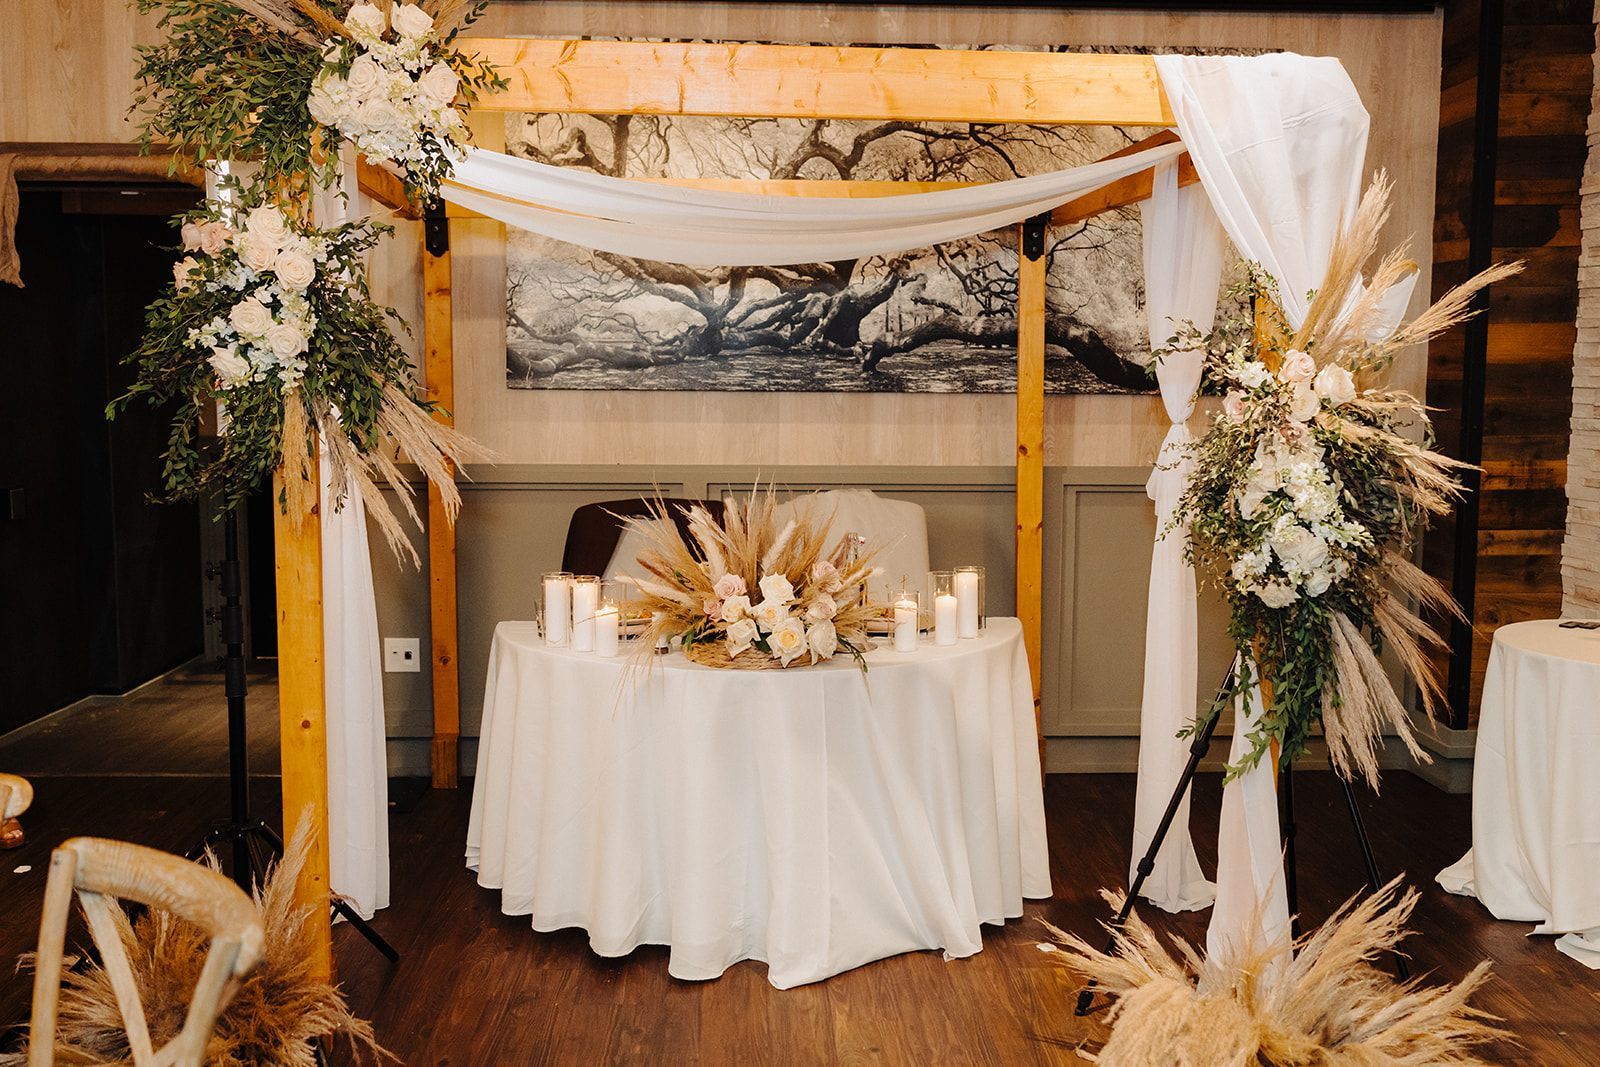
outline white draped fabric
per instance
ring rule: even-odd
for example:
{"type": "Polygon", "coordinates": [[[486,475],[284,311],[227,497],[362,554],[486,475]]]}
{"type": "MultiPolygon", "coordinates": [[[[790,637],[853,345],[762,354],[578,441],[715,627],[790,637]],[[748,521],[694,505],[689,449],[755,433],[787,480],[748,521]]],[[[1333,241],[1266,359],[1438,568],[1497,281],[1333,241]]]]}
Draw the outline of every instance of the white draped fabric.
{"type": "Polygon", "coordinates": [[[1172,143],[1125,156],[1040,175],[975,186],[908,195],[860,199],[751,195],[606,176],[534,162],[473,148],[441,191],[445,199],[516,227],[581,246],[639,258],[701,266],[777,265],[836,261],[921,248],[1011,225],[1182,153],[1184,146],[1172,143]]]}
{"type": "MultiPolygon", "coordinates": [[[[348,899],[354,911],[366,918],[389,904],[390,889],[385,722],[380,641],[365,508],[358,494],[348,492],[341,508],[335,510],[329,497],[329,470],[324,463],[320,506],[323,568],[325,716],[329,798],[330,887],[348,899]]],[[[344,143],[339,187],[320,192],[312,203],[318,225],[335,226],[360,213],[354,148],[344,143]]]]}
{"type": "MultiPolygon", "coordinates": [[[[1195,716],[1197,685],[1197,602],[1195,573],[1184,558],[1188,530],[1169,526],[1194,463],[1187,447],[1193,440],[1188,423],[1201,379],[1201,352],[1170,352],[1157,363],[1156,372],[1165,409],[1172,423],[1146,487],[1155,506],[1156,528],[1149,585],[1139,757],[1130,883],[1137,877],[1137,865],[1151,841],[1187,759],[1189,743],[1176,735],[1195,716]]],[[[1147,322],[1151,349],[1163,347],[1182,323],[1191,322],[1203,332],[1213,325],[1226,239],[1201,187],[1179,188],[1175,161],[1157,167],[1151,197],[1142,207],[1147,322]]],[[[1197,910],[1211,905],[1216,889],[1200,868],[1188,827],[1189,799],[1184,797],[1142,890],[1142,896],[1168,911],[1197,910]]]]}
{"type": "MultiPolygon", "coordinates": [[[[1339,60],[1281,53],[1250,57],[1159,55],[1155,60],[1180,133],[1224,230],[1244,257],[1259,263],[1278,282],[1281,307],[1292,326],[1305,321],[1309,292],[1320,287],[1341,221],[1355,212],[1362,185],[1369,116],[1339,60]]],[[[1289,929],[1272,767],[1266,759],[1225,789],[1215,907],[1208,933],[1208,947],[1214,954],[1230,943],[1241,947],[1253,936],[1270,943],[1288,939],[1289,929]]],[[[1244,737],[1260,714],[1260,692],[1252,692],[1238,718],[1230,761],[1243,754],[1244,737]]],[[[1394,324],[1398,324],[1416,277],[1393,289],[1389,300],[1394,324]]]]}

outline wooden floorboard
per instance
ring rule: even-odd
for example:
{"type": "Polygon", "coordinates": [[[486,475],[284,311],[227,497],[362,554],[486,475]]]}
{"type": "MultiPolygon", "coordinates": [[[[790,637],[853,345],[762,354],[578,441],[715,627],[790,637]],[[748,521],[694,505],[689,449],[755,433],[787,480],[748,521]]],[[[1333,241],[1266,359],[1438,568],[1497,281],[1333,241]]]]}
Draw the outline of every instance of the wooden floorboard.
{"type": "MultiPolygon", "coordinates": [[[[782,992],[769,987],[762,963],[739,963],[716,981],[689,984],[667,976],[667,950],[648,946],[621,960],[596,956],[580,931],[534,933],[526,918],[500,915],[497,893],[479,888],[461,861],[471,790],[427,793],[413,811],[392,816],[393,904],[373,924],[404,954],[392,967],[345,925],[335,931],[338,972],[355,1005],[405,1064],[670,1064],[742,1065],[879,1064],[1070,1064],[1097,1024],[1072,1017],[1073,984],[1039,947],[1042,918],[1087,935],[1106,913],[1096,891],[1125,879],[1133,793],[1131,775],[1051,776],[1047,794],[1055,898],[1028,904],[1026,918],[986,930],[984,952],[948,963],[933,951],[881,960],[819,984],[782,992]]],[[[0,856],[0,961],[32,948],[49,849],[69,835],[98,833],[181,852],[226,811],[226,780],[213,776],[222,719],[220,687],[205,679],[174,684],[119,710],[114,704],[52,724],[49,743],[0,741],[0,768],[33,776],[38,798],[28,817],[29,845],[0,856]],[[95,773],[59,773],[60,768],[88,764],[95,773]],[[161,775],[139,776],[140,765],[164,768],[161,775]]],[[[1494,961],[1496,977],[1477,1003],[1503,1018],[1518,1040],[1490,1050],[1492,1062],[1567,1067],[1600,1063],[1600,975],[1555,952],[1550,938],[1527,938],[1529,924],[1495,922],[1474,901],[1443,894],[1431,877],[1463,851],[1469,839],[1469,798],[1448,796],[1409,774],[1391,773],[1380,798],[1364,794],[1363,807],[1380,861],[1423,889],[1411,948],[1416,971],[1456,979],[1482,958],[1494,961]]],[[[1330,774],[1297,775],[1301,904],[1313,925],[1363,883],[1343,801],[1330,774]]],[[[1193,827],[1202,862],[1212,866],[1220,780],[1206,775],[1197,792],[1193,827]]],[[[0,965],[0,1023],[17,1024],[27,1017],[29,976],[0,965]]],[[[1207,912],[1152,918],[1165,929],[1199,941],[1207,912]]],[[[254,783],[259,811],[276,813],[277,781],[265,776],[254,783]]],[[[269,704],[270,687],[256,686],[258,704],[269,704]]]]}

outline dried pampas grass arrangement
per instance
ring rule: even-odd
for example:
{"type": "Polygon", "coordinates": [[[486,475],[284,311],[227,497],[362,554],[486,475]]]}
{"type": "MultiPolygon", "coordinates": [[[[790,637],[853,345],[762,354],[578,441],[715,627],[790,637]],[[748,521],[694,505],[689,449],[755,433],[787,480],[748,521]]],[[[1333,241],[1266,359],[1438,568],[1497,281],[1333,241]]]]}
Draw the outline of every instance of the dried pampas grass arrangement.
{"type": "MultiPolygon", "coordinates": [[[[376,1042],[371,1025],[352,1014],[339,988],[312,975],[311,912],[294,904],[294,888],[310,848],[309,820],[302,819],[283,859],[276,864],[255,896],[265,933],[261,959],[220,1014],[202,1061],[209,1067],[316,1067],[313,1043],[326,1038],[346,1038],[356,1062],[396,1060],[376,1042]]],[[[119,907],[112,914],[129,961],[155,1047],[160,1047],[181,1029],[189,1001],[207,957],[209,941],[203,929],[152,909],[131,920],[119,907]]],[[[97,964],[65,976],[58,1021],[56,1059],[57,1063],[127,1065],[133,1061],[109,974],[97,964]]],[[[25,1067],[29,1054],[24,1051],[0,1058],[0,1067],[25,1067]]]]}
{"type": "MultiPolygon", "coordinates": [[[[1423,986],[1419,980],[1400,983],[1373,964],[1406,936],[1405,926],[1420,896],[1414,889],[1399,895],[1399,879],[1357,904],[1353,898],[1295,948],[1287,944],[1208,959],[1178,938],[1171,952],[1135,911],[1114,935],[1114,951],[1102,952],[1081,938],[1049,927],[1063,951],[1054,954],[1065,966],[1117,998],[1105,1020],[1111,1034],[1090,1059],[1109,1067],[1487,1067],[1472,1049],[1506,1034],[1491,1025],[1494,1018],[1470,1006],[1469,998],[1488,979],[1489,963],[1481,963],[1455,985],[1423,986]]],[[[1102,891],[1113,909],[1122,906],[1122,894],[1102,891]]]]}

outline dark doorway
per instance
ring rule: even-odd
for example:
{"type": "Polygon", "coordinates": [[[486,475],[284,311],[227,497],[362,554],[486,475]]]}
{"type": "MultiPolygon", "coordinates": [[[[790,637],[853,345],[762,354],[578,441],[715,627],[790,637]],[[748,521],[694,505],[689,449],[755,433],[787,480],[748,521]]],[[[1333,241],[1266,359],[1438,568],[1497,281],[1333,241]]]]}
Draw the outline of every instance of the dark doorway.
{"type": "Polygon", "coordinates": [[[201,653],[204,641],[200,512],[194,504],[152,504],[147,497],[158,490],[169,414],[138,404],[113,423],[103,416],[106,404],[125,390],[133,374],[121,361],[138,344],[144,309],[170,277],[175,237],[168,217],[197,201],[197,190],[184,189],[23,186],[17,239],[26,289],[0,284],[0,361],[6,385],[0,393],[0,650],[0,731],[15,727],[90,694],[122,693],[201,653]]]}

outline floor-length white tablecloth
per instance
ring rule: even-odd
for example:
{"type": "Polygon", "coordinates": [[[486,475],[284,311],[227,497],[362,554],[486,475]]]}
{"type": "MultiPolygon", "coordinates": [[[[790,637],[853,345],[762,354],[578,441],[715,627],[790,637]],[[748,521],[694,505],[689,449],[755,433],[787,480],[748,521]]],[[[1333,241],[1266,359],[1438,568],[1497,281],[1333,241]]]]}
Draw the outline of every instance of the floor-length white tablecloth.
{"type": "Polygon", "coordinates": [[[904,654],[874,650],[865,675],[847,658],[805,669],[749,671],[700,668],[676,654],[645,663],[546,648],[532,623],[501,622],[492,645],[466,855],[482,886],[500,890],[505,914],[530,916],[537,931],[581,926],[601,955],[622,956],[642,944],[670,945],[669,973],[683,979],[712,979],[740,959],[766,960],[770,982],[781,989],[809,983],[888,955],[938,947],[951,959],[981,951],[980,925],[1021,916],[1024,899],[1050,896],[1041,782],[1029,675],[1018,621],[995,618],[981,638],[904,654]]]}
{"type": "Polygon", "coordinates": [[[1591,967],[1600,969],[1600,631],[1560,628],[1553,620],[1506,625],[1495,632],[1484,685],[1474,764],[1472,847],[1462,859],[1439,874],[1438,881],[1448,891],[1477,897],[1498,919],[1537,922],[1534,934],[1560,934],[1556,948],[1591,967]]]}

